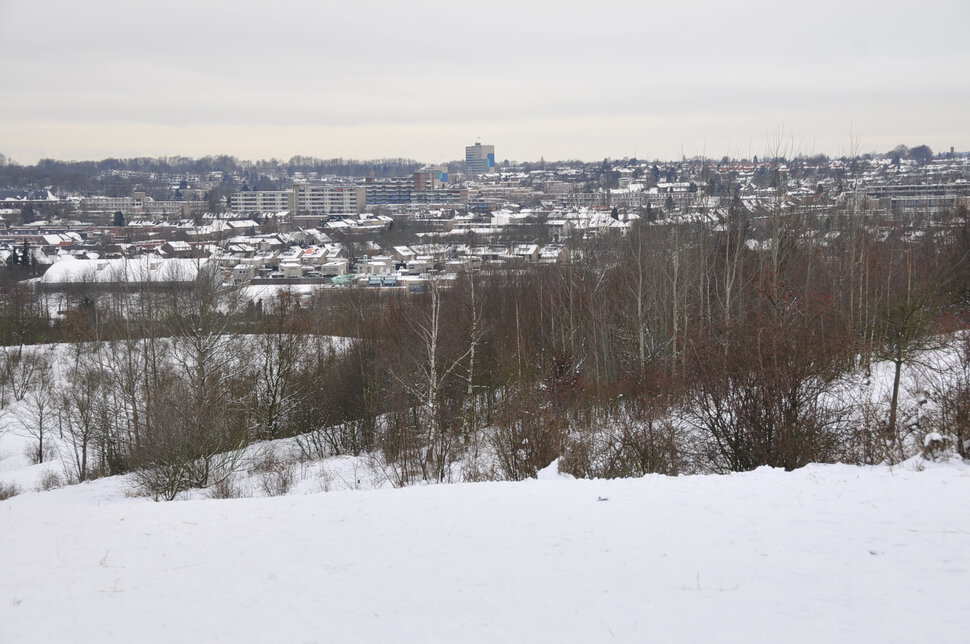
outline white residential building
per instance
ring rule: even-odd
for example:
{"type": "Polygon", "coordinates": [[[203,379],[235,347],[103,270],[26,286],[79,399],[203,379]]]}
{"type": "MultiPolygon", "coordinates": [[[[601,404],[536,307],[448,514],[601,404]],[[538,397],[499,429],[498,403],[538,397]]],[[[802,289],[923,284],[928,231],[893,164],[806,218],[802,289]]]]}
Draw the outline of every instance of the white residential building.
{"type": "Polygon", "coordinates": [[[304,184],[294,184],[290,197],[290,209],[295,219],[304,218],[318,218],[322,215],[356,215],[364,210],[366,203],[366,192],[363,186],[325,184],[304,184]]]}
{"type": "Polygon", "coordinates": [[[273,191],[248,191],[235,193],[230,197],[229,206],[231,211],[239,213],[254,213],[279,212],[288,209],[292,190],[275,190],[273,191]]]}

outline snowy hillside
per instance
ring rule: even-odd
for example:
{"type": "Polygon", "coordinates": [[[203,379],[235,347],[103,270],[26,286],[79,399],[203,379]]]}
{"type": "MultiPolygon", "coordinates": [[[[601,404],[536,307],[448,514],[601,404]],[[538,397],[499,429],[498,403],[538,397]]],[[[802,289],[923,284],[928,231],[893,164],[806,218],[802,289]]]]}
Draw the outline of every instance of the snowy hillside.
{"type": "MultiPolygon", "coordinates": [[[[932,462],[917,456],[893,466],[812,465],[789,472],[764,467],[744,474],[576,480],[547,467],[536,480],[393,488],[394,471],[376,455],[317,459],[294,438],[256,443],[239,452],[226,485],[181,491],[173,503],[155,503],[137,489],[134,473],[70,485],[70,446],[52,430],[47,462],[30,465],[36,438],[28,429],[30,398],[12,402],[0,419],[0,499],[15,489],[20,493],[0,502],[0,642],[615,642],[965,642],[970,608],[965,596],[970,567],[970,465],[955,457],[932,462]]],[[[922,403],[923,392],[934,385],[924,373],[945,374],[952,352],[923,353],[933,371],[907,370],[903,389],[909,440],[915,440],[934,405],[922,403]]],[[[884,363],[845,388],[861,408],[884,399],[891,372],[884,363]]]]}
{"type": "Polygon", "coordinates": [[[970,569],[970,467],[960,463],[908,463],[895,467],[812,466],[790,473],[765,468],[739,475],[598,481],[557,479],[508,483],[482,483],[231,500],[200,500],[160,504],[125,498],[122,481],[103,480],[46,493],[26,492],[0,504],[0,640],[12,642],[672,642],[965,642],[970,607],[965,598],[970,569]],[[55,502],[100,485],[99,504],[55,502]]]}

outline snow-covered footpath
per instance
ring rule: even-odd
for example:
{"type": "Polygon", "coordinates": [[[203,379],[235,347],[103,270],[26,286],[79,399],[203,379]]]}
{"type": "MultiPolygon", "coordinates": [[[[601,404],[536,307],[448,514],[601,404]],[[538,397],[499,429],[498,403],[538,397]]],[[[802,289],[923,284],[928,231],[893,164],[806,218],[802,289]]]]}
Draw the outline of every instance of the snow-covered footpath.
{"type": "Polygon", "coordinates": [[[29,492],[0,503],[0,642],[12,642],[689,642],[966,642],[970,637],[970,467],[959,462],[921,464],[915,460],[896,467],[813,466],[791,473],[767,469],[736,475],[601,481],[563,479],[321,493],[282,497],[154,503],[107,496],[102,505],[64,503],[62,497],[99,482],[43,493],[29,492]]]}

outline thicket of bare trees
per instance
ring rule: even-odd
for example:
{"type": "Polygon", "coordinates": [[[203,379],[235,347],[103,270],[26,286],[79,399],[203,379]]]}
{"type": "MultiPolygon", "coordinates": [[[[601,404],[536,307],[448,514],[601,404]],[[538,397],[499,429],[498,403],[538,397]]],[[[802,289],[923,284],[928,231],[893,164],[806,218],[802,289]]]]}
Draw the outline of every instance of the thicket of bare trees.
{"type": "Polygon", "coordinates": [[[399,328],[381,331],[378,354],[415,362],[402,347],[436,350],[442,378],[429,380],[427,368],[404,383],[399,375],[380,388],[395,419],[377,441],[391,440],[390,460],[412,458],[413,450],[428,449],[432,436],[448,436],[440,447],[456,462],[476,437],[461,410],[477,409],[493,449],[495,474],[511,478],[529,477],[559,455],[576,474],[623,475],[648,471],[741,470],[767,465],[791,469],[815,461],[890,462],[907,456],[906,435],[917,430],[899,419],[900,371],[947,332],[961,326],[967,291],[967,232],[962,218],[918,225],[839,212],[750,218],[737,213],[724,222],[635,226],[626,238],[597,241],[582,247],[572,263],[482,274],[480,336],[468,336],[467,287],[394,303],[399,328]],[[847,377],[865,373],[874,360],[888,360],[896,367],[885,416],[864,418],[843,394],[847,377]],[[436,346],[424,326],[415,335],[408,322],[430,314],[451,321],[438,329],[436,346]],[[474,345],[476,365],[472,389],[463,387],[464,370],[458,365],[474,345]],[[448,409],[447,422],[427,417],[428,385],[443,398],[432,409],[448,409]]]}
{"type": "MultiPolygon", "coordinates": [[[[209,275],[189,287],[156,289],[139,282],[111,293],[82,285],[85,303],[53,332],[73,339],[71,355],[52,387],[51,364],[31,358],[15,342],[0,358],[0,402],[21,397],[23,421],[37,440],[38,461],[52,432],[64,441],[75,479],[135,470],[145,492],[168,499],[189,487],[221,485],[239,464],[241,449],[252,441],[294,436],[307,457],[378,451],[394,484],[467,478],[526,478],[559,457],[561,468],[583,477],[744,470],[766,465],[791,469],[819,461],[878,462],[906,457],[920,428],[900,410],[902,373],[951,332],[965,326],[970,280],[970,235],[965,212],[916,223],[868,216],[846,209],[755,217],[739,209],[720,220],[634,224],[627,234],[575,244],[570,261],[552,265],[502,266],[431,279],[423,293],[356,288],[324,290],[307,306],[288,294],[255,308],[209,275]],[[868,406],[846,399],[847,382],[865,378],[876,361],[889,361],[894,373],[884,406],[868,406]]],[[[969,351],[963,361],[963,379],[939,380],[933,424],[967,452],[969,351]]]]}

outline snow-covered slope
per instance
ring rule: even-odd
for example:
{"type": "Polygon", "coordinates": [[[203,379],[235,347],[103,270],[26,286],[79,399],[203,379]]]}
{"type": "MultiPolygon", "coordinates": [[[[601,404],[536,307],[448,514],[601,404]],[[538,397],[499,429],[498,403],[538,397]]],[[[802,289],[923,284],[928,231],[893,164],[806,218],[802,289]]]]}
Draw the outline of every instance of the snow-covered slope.
{"type": "Polygon", "coordinates": [[[26,493],[0,503],[0,641],[17,642],[649,642],[966,642],[970,607],[966,594],[970,565],[970,467],[958,462],[922,464],[912,461],[898,467],[813,466],[791,473],[767,469],[737,475],[602,481],[556,479],[510,483],[465,484],[230,500],[201,500],[156,504],[99,492],[103,504],[52,502],[67,490],[26,493]]]}

